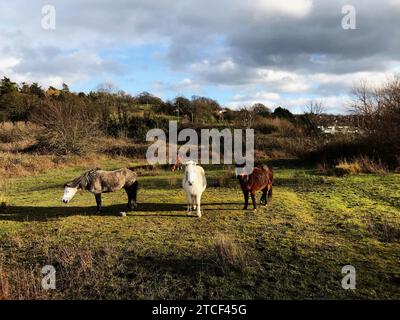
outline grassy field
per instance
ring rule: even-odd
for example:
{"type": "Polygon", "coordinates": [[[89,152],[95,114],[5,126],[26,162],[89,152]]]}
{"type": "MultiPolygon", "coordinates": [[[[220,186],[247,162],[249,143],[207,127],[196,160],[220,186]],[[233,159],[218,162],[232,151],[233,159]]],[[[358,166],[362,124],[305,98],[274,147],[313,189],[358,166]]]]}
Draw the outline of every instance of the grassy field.
{"type": "MultiPolygon", "coordinates": [[[[203,197],[203,218],[186,217],[184,195],[181,185],[181,173],[161,171],[141,177],[138,199],[139,208],[125,217],[117,216],[127,203],[124,190],[103,196],[104,213],[95,216],[95,198],[87,192],[78,194],[68,206],[60,202],[63,183],[81,173],[84,168],[55,169],[36,176],[16,179],[7,184],[5,194],[7,206],[0,208],[0,298],[37,298],[186,299],[279,299],[319,299],[400,298],[400,174],[335,177],[324,176],[312,169],[276,165],[275,170],[276,183],[273,200],[268,207],[261,207],[256,211],[243,211],[242,194],[230,168],[206,169],[209,185],[203,197]],[[57,271],[56,290],[42,291],[40,284],[41,278],[40,269],[47,264],[53,264],[57,271]],[[342,266],[352,264],[357,270],[357,290],[345,290],[341,288],[342,266]]],[[[127,164],[109,160],[103,164],[103,168],[118,168],[127,164]]]]}

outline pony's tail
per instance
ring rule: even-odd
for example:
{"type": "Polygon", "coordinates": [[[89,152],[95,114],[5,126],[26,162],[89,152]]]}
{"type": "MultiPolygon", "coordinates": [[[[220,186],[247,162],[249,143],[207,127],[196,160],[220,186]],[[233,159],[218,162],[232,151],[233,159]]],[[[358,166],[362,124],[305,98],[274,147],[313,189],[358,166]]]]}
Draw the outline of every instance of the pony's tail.
{"type": "Polygon", "coordinates": [[[271,185],[271,188],[268,193],[268,198],[272,198],[273,192],[273,188],[271,185]]]}

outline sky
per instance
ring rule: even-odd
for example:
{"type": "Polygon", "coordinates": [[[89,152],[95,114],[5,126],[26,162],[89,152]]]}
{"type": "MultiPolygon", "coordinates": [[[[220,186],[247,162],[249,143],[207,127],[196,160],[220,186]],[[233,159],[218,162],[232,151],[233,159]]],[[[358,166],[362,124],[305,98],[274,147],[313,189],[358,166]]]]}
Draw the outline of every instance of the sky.
{"type": "Polygon", "coordinates": [[[188,97],[200,95],[215,99],[223,106],[237,108],[259,102],[273,109],[280,105],[296,113],[303,112],[311,100],[322,102],[328,113],[348,113],[352,89],[363,81],[378,86],[400,71],[400,0],[286,0],[177,0],[171,1],[157,0],[51,0],[41,1],[16,0],[10,1],[0,0],[0,77],[6,76],[17,82],[38,82],[45,87],[50,85],[59,87],[66,82],[73,91],[90,92],[105,83],[131,94],[137,94],[143,91],[150,92],[166,100],[181,95],[188,97]],[[344,5],[352,5],[355,10],[355,29],[343,29],[342,20],[351,16],[342,11],[344,5]],[[55,10],[55,28],[49,28],[49,12],[42,8],[50,4],[55,10]]]}

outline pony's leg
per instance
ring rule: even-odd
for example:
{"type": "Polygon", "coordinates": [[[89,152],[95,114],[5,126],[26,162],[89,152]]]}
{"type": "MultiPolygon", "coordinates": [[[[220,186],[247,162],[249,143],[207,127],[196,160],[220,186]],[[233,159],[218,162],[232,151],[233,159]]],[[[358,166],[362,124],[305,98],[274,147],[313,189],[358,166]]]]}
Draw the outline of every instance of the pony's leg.
{"type": "Polygon", "coordinates": [[[137,203],[136,202],[137,196],[138,182],[136,181],[132,186],[125,188],[128,198],[128,202],[127,206],[128,210],[132,210],[137,207],[137,203]]]}
{"type": "Polygon", "coordinates": [[[201,214],[201,210],[200,206],[201,200],[201,195],[202,194],[196,196],[196,203],[197,215],[200,219],[202,215],[201,214]]]}
{"type": "Polygon", "coordinates": [[[138,181],[135,181],[131,188],[132,189],[131,198],[131,206],[134,208],[138,207],[137,206],[137,196],[138,186],[139,188],[138,183],[138,181]]]}
{"type": "Polygon", "coordinates": [[[192,207],[192,199],[191,195],[187,193],[186,195],[187,201],[187,211],[188,215],[191,215],[192,207]]]}
{"type": "Polygon", "coordinates": [[[97,207],[96,213],[101,213],[101,208],[102,210],[101,203],[101,194],[95,194],[95,196],[97,207]]]}
{"type": "Polygon", "coordinates": [[[127,187],[126,189],[125,187],[125,190],[127,194],[128,197],[127,210],[130,211],[133,209],[132,206],[132,194],[130,188],[131,187],[127,187]]]}
{"type": "Polygon", "coordinates": [[[268,205],[269,200],[272,198],[272,186],[270,185],[266,187],[265,205],[265,206],[269,206],[268,205]]]}
{"type": "Polygon", "coordinates": [[[268,198],[272,198],[273,190],[272,191],[273,187],[271,184],[268,191],[268,198]]]}
{"type": "Polygon", "coordinates": [[[244,206],[243,210],[247,210],[248,207],[249,193],[248,191],[243,190],[244,198],[245,203],[244,206]]]}
{"type": "Polygon", "coordinates": [[[194,194],[191,199],[192,200],[191,204],[192,202],[192,206],[193,210],[196,210],[197,208],[197,198],[194,194]]]}
{"type": "Polygon", "coordinates": [[[262,196],[260,200],[260,203],[265,205],[266,207],[267,203],[267,199],[268,187],[265,187],[262,191],[262,193],[263,191],[262,196]]]}
{"type": "Polygon", "coordinates": [[[254,210],[256,210],[257,209],[255,197],[255,193],[251,192],[251,197],[254,210]]]}

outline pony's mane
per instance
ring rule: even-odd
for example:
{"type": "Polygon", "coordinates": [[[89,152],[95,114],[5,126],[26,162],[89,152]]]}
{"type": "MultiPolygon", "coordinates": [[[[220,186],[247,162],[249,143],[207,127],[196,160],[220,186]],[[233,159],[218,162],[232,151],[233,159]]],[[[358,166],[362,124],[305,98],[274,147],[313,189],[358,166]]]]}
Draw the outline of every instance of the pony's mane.
{"type": "Polygon", "coordinates": [[[96,177],[98,169],[99,170],[101,169],[99,168],[94,168],[86,171],[78,177],[69,182],[64,185],[67,187],[76,188],[80,187],[83,189],[96,177]]]}

